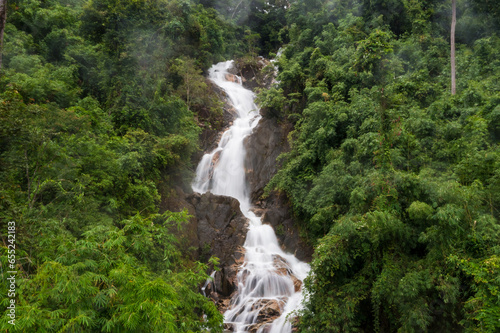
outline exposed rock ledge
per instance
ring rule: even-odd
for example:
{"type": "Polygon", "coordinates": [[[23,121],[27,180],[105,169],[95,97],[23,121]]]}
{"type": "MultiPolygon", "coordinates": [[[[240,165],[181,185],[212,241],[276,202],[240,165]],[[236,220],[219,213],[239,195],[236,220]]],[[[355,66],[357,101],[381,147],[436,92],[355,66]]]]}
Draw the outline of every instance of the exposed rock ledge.
{"type": "Polygon", "coordinates": [[[188,196],[188,201],[192,204],[195,209],[195,215],[197,222],[197,234],[200,248],[203,255],[217,256],[220,260],[220,271],[215,274],[215,280],[210,295],[216,302],[220,299],[229,297],[233,293],[237,286],[237,275],[239,267],[243,262],[244,258],[244,252],[243,245],[245,241],[248,225],[248,221],[243,215],[240,210],[240,203],[235,199],[230,197],[214,195],[210,193],[206,193],[202,195],[195,193],[188,196]]]}
{"type": "Polygon", "coordinates": [[[244,250],[243,245],[245,241],[248,225],[248,221],[240,211],[239,202],[231,197],[215,195],[209,192],[204,194],[193,193],[187,194],[178,186],[168,197],[163,199],[162,208],[174,211],[179,211],[186,208],[192,217],[189,222],[180,232],[173,230],[182,242],[183,251],[190,257],[195,260],[207,261],[213,255],[220,259],[219,270],[215,275],[214,282],[207,286],[206,295],[212,298],[222,312],[229,306],[229,301],[237,286],[236,278],[238,270],[244,259],[244,250]]]}
{"type": "Polygon", "coordinates": [[[254,91],[258,88],[269,88],[274,81],[275,75],[274,71],[263,71],[264,68],[270,64],[270,61],[260,56],[253,59],[239,59],[235,61],[234,66],[230,71],[233,74],[240,76],[242,80],[242,85],[246,88],[254,91]]]}
{"type": "MultiPolygon", "coordinates": [[[[215,274],[214,283],[207,286],[206,294],[214,300],[222,313],[230,306],[230,298],[236,291],[236,277],[240,266],[244,259],[243,245],[246,237],[248,222],[241,212],[237,200],[229,197],[214,195],[210,193],[202,194],[192,193],[188,184],[184,184],[184,189],[179,185],[163,197],[161,210],[179,211],[186,208],[193,217],[179,236],[183,244],[184,251],[195,260],[206,261],[211,255],[220,258],[220,271],[215,274]]],[[[262,118],[252,135],[246,139],[245,144],[248,154],[245,162],[248,173],[247,178],[250,187],[252,200],[256,207],[255,212],[263,218],[263,222],[272,225],[282,246],[286,251],[294,253],[299,260],[310,261],[313,249],[300,238],[298,230],[294,223],[288,202],[284,196],[274,193],[262,200],[263,189],[278,170],[277,156],[288,149],[286,137],[291,128],[286,125],[280,124],[274,119],[262,118]]],[[[234,118],[234,109],[228,104],[225,92],[212,83],[211,86],[224,102],[224,130],[229,127],[234,118]]],[[[203,151],[210,151],[215,148],[223,132],[205,131],[201,137],[203,151]]],[[[247,67],[234,70],[234,74],[242,75],[243,85],[249,88],[255,88],[254,82],[258,81],[258,72],[247,67]]],[[[274,302],[269,308],[268,318],[275,318],[277,314],[271,308],[276,308],[274,302]]],[[[261,59],[256,70],[262,69],[268,62],[261,59]]],[[[285,275],[285,269],[277,263],[278,269],[285,275]]],[[[296,289],[301,288],[300,281],[294,281],[296,289]]],[[[197,161],[201,160],[202,152],[194,159],[197,161]]],[[[251,328],[256,331],[259,326],[251,328]]],[[[265,319],[264,325],[270,321],[265,319]]]]}
{"type": "MultiPolygon", "coordinates": [[[[286,251],[294,253],[298,259],[309,262],[312,256],[313,248],[300,237],[298,228],[292,216],[292,210],[288,201],[283,194],[273,193],[266,198],[262,199],[265,187],[278,170],[279,166],[277,159],[281,153],[289,150],[287,136],[293,126],[286,122],[280,123],[274,118],[263,117],[251,135],[245,141],[245,146],[247,153],[245,164],[247,171],[247,180],[250,186],[252,203],[256,204],[255,213],[263,218],[263,222],[272,225],[280,243],[286,251]]],[[[246,62],[239,60],[235,61],[235,66],[231,73],[241,76],[243,86],[254,91],[258,88],[269,88],[274,81],[275,73],[261,70],[270,64],[270,60],[260,57],[250,62],[246,62]]]]}
{"type": "Polygon", "coordinates": [[[245,144],[247,151],[247,156],[245,161],[245,165],[247,169],[247,180],[250,186],[252,202],[256,205],[255,212],[258,216],[262,216],[262,221],[273,226],[280,243],[285,250],[294,254],[298,259],[306,262],[310,261],[314,249],[309,245],[300,237],[298,229],[293,219],[290,206],[285,196],[274,192],[266,198],[262,199],[265,187],[276,173],[279,166],[277,160],[278,156],[283,152],[288,150],[287,135],[291,128],[285,124],[279,124],[276,119],[262,118],[251,136],[246,139],[245,144]]]}

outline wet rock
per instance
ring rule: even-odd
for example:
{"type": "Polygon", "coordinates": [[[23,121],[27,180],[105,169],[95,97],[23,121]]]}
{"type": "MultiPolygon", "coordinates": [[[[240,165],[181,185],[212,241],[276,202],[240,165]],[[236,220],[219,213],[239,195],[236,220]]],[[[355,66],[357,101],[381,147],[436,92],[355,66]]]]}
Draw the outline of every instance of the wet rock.
{"type": "Polygon", "coordinates": [[[269,333],[271,332],[272,324],[266,323],[262,323],[257,325],[255,332],[258,333],[269,333]]]}
{"type": "Polygon", "coordinates": [[[260,56],[252,59],[244,58],[246,59],[237,59],[234,63],[234,67],[229,70],[232,74],[236,74],[242,78],[242,85],[246,88],[254,91],[258,88],[269,88],[274,81],[275,75],[276,75],[274,70],[270,71],[263,71],[263,69],[270,64],[270,61],[260,56]]]}
{"type": "Polygon", "coordinates": [[[217,166],[219,162],[221,153],[223,151],[219,151],[215,153],[212,158],[211,165],[210,163],[209,178],[211,179],[213,176],[214,171],[217,166]]]}
{"type": "Polygon", "coordinates": [[[264,323],[273,321],[281,315],[284,306],[284,302],[272,299],[261,299],[253,304],[252,310],[260,309],[259,313],[257,317],[257,322],[264,323]]]}
{"type": "Polygon", "coordinates": [[[255,333],[257,332],[262,333],[269,332],[271,328],[271,323],[278,318],[282,314],[283,310],[285,304],[284,301],[271,299],[263,299],[254,303],[251,310],[256,310],[260,309],[257,318],[257,323],[248,326],[247,330],[251,333],[255,333]]]}
{"type": "Polygon", "coordinates": [[[225,331],[232,332],[236,329],[235,328],[233,324],[226,323],[225,322],[223,327],[225,331]]]}
{"type": "Polygon", "coordinates": [[[225,299],[221,299],[216,303],[217,307],[221,313],[224,313],[230,306],[231,300],[228,298],[223,298],[225,299]]]}
{"type": "Polygon", "coordinates": [[[239,83],[239,80],[237,76],[233,74],[226,74],[225,77],[226,80],[231,82],[238,83],[239,83]]]}
{"type": "Polygon", "coordinates": [[[292,278],[294,285],[294,291],[297,292],[301,290],[302,288],[302,281],[301,281],[294,276],[292,276],[292,278]]]}
{"type": "Polygon", "coordinates": [[[282,257],[278,255],[274,255],[274,267],[276,267],[276,270],[278,274],[283,275],[288,275],[291,279],[293,282],[294,287],[294,291],[297,292],[301,290],[302,288],[302,281],[297,278],[293,273],[287,261],[282,257]]]}
{"type": "Polygon", "coordinates": [[[206,291],[209,292],[209,298],[213,300],[212,301],[216,304],[217,304],[220,298],[220,295],[215,291],[206,291]]]}
{"type": "Polygon", "coordinates": [[[247,327],[247,331],[250,333],[255,333],[259,332],[260,329],[271,325],[267,323],[257,323],[255,324],[250,325],[247,327]]]}
{"type": "Polygon", "coordinates": [[[256,216],[260,217],[266,212],[263,208],[257,207],[255,207],[251,209],[253,211],[256,216]]]}
{"type": "Polygon", "coordinates": [[[251,191],[251,197],[253,202],[257,201],[263,193],[264,188],[276,173],[279,166],[276,161],[279,155],[283,152],[288,150],[288,145],[286,135],[288,130],[280,125],[276,119],[272,119],[262,118],[252,134],[245,141],[245,147],[247,151],[247,156],[245,162],[245,166],[248,172],[247,177],[251,191]]]}
{"type": "Polygon", "coordinates": [[[305,261],[310,261],[314,249],[309,245],[300,237],[298,229],[291,212],[292,212],[289,202],[283,194],[272,192],[268,197],[264,198],[263,197],[265,187],[276,173],[279,167],[277,160],[279,155],[289,149],[287,138],[288,133],[291,129],[290,125],[279,123],[276,119],[266,118],[262,118],[252,134],[246,140],[244,144],[247,151],[247,156],[245,160],[245,166],[247,170],[247,179],[250,189],[252,202],[256,203],[255,211],[262,215],[263,222],[272,225],[280,243],[285,250],[294,254],[299,259],[305,261]]]}
{"type": "Polygon", "coordinates": [[[243,246],[245,239],[248,225],[248,221],[242,214],[239,207],[239,203],[236,199],[224,196],[220,196],[209,193],[202,194],[194,193],[187,197],[194,208],[195,217],[197,222],[197,234],[201,251],[202,259],[206,260],[211,256],[217,256],[220,260],[220,271],[216,272],[214,279],[215,291],[222,297],[229,297],[233,292],[237,286],[237,282],[236,278],[239,267],[244,259],[244,250],[243,246]]]}

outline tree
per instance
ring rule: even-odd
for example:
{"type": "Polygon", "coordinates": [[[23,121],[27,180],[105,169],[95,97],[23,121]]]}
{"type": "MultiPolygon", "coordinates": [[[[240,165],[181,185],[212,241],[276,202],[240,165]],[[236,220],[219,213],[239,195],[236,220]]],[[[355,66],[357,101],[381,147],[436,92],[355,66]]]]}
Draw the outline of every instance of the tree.
{"type": "Polygon", "coordinates": [[[456,0],[452,0],[452,12],[451,33],[450,39],[451,49],[451,94],[454,95],[456,94],[456,82],[455,55],[455,38],[456,16],[456,0]]]}
{"type": "MultiPolygon", "coordinates": [[[[404,14],[384,5],[393,1],[365,0],[373,14],[366,14],[366,5],[361,9],[352,1],[350,10],[340,8],[338,0],[331,0],[312,5],[315,0],[299,0],[293,3],[287,15],[289,42],[278,61],[278,87],[260,94],[261,105],[268,108],[281,108],[278,118],[294,127],[288,137],[291,149],[281,156],[281,167],[266,188],[267,194],[276,189],[287,195],[303,232],[315,246],[310,275],[304,282],[304,290],[308,297],[298,317],[297,332],[497,332],[499,279],[498,248],[500,236],[498,187],[500,183],[498,137],[495,127],[500,116],[498,104],[498,61],[494,54],[499,52],[500,42],[489,26],[465,42],[462,33],[465,23],[475,27],[461,15],[460,30],[453,28],[452,41],[460,42],[461,88],[455,97],[442,87],[450,84],[450,78],[441,74],[450,68],[450,8],[437,1],[404,1],[404,14]],[[384,15],[388,7],[394,14],[388,19],[384,15]]],[[[454,25],[457,10],[453,1],[454,25]]],[[[489,0],[476,0],[485,6],[489,0]]]]}
{"type": "Polygon", "coordinates": [[[189,111],[193,103],[193,96],[195,97],[201,95],[206,88],[206,83],[204,82],[204,78],[201,74],[201,70],[197,67],[194,60],[189,58],[180,58],[175,60],[174,64],[172,67],[172,71],[178,74],[182,79],[182,83],[178,89],[180,95],[185,99],[189,111]]]}

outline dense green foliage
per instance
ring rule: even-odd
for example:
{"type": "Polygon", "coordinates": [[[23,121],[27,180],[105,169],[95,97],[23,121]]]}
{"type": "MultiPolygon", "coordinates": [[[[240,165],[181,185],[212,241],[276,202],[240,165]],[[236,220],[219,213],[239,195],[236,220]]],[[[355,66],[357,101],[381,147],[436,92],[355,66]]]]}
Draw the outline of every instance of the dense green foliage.
{"type": "MultiPolygon", "coordinates": [[[[186,212],[159,212],[160,199],[168,195],[171,187],[190,177],[192,154],[198,150],[198,136],[202,127],[221,127],[222,108],[215,95],[209,88],[201,72],[213,63],[224,59],[238,47],[232,27],[220,19],[216,10],[185,2],[153,0],[125,1],[103,0],[81,1],[31,1],[10,1],[3,53],[4,66],[0,79],[0,212],[2,274],[6,274],[8,246],[6,235],[8,221],[16,221],[17,286],[16,326],[9,325],[7,316],[1,315],[0,330],[28,332],[198,332],[207,329],[216,332],[222,329],[222,317],[213,304],[198,292],[199,285],[207,279],[207,265],[195,262],[181,252],[182,240],[178,240],[183,224],[189,220],[186,212]]],[[[7,295],[6,275],[2,275],[1,294],[7,295]]],[[[2,297],[2,306],[7,306],[10,298],[2,297]]]]}
{"type": "Polygon", "coordinates": [[[286,0],[251,0],[247,1],[235,0],[197,0],[201,3],[217,10],[219,14],[227,20],[237,25],[237,34],[242,35],[243,39],[247,43],[246,52],[253,56],[257,53],[266,56],[271,52],[276,52],[280,46],[288,41],[286,31],[282,30],[286,23],[285,14],[291,3],[286,0]]]}
{"type": "Polygon", "coordinates": [[[498,4],[488,1],[458,1],[457,43],[457,95],[450,95],[449,25],[451,1],[407,1],[371,0],[331,1],[298,0],[287,13],[287,30],[290,41],[279,60],[279,85],[260,94],[259,99],[269,114],[294,123],[296,128],[290,135],[292,150],[282,156],[284,164],[267,188],[284,191],[290,199],[306,236],[316,244],[311,276],[305,281],[309,297],[300,321],[300,332],[498,332],[500,328],[500,195],[500,151],[498,147],[500,118],[500,39],[498,35],[498,4]]]}
{"type": "MultiPolygon", "coordinates": [[[[0,331],[34,332],[221,332],[222,317],[213,304],[198,293],[199,284],[207,279],[207,264],[196,262],[182,254],[182,227],[189,218],[186,212],[159,211],[160,204],[174,185],[186,184],[192,174],[192,155],[198,151],[198,137],[203,129],[222,129],[222,106],[202,74],[213,63],[236,56],[252,63],[257,53],[266,56],[285,46],[278,62],[280,84],[258,94],[266,115],[293,124],[290,151],[282,156],[283,166],[268,186],[268,191],[279,190],[287,194],[305,236],[316,246],[311,274],[304,285],[309,296],[298,324],[300,332],[498,332],[500,328],[500,91],[500,3],[490,0],[457,0],[457,95],[450,95],[449,34],[451,0],[328,0],[266,1],[214,0],[10,0],[0,80],[0,220],[2,275],[8,262],[7,221],[15,221],[18,281],[15,329],[1,316],[0,331]]],[[[6,295],[7,285],[1,282],[0,293],[6,295]]]]}

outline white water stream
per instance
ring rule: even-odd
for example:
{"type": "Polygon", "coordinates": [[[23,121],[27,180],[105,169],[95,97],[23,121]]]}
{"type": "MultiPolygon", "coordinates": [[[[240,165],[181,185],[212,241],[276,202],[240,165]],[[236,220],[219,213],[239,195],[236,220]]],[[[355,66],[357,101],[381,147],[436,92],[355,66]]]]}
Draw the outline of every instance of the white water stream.
{"type": "Polygon", "coordinates": [[[235,298],[231,299],[231,305],[224,315],[224,322],[232,325],[237,333],[248,332],[251,325],[257,324],[259,313],[267,303],[272,302],[280,306],[283,314],[270,325],[264,325],[259,328],[258,333],[291,333],[291,325],[286,316],[301,306],[302,290],[295,291],[293,276],[302,282],[309,272],[309,265],[300,261],[280,248],[274,231],[271,226],[263,224],[260,218],[253,213],[245,175],[244,161],[246,153],[243,142],[257,124],[261,117],[254,102],[255,94],[241,85],[241,79],[236,76],[229,75],[228,70],[232,65],[232,61],[217,63],[209,71],[209,78],[217,85],[225,91],[238,114],[232,125],[223,135],[217,148],[210,153],[204,155],[196,170],[196,177],[192,185],[194,192],[204,193],[209,191],[214,194],[235,197],[240,203],[240,209],[250,223],[245,243],[245,260],[238,274],[238,291],[235,298]],[[234,83],[226,78],[236,78],[234,83]],[[278,261],[281,267],[275,267],[278,261]]]}

